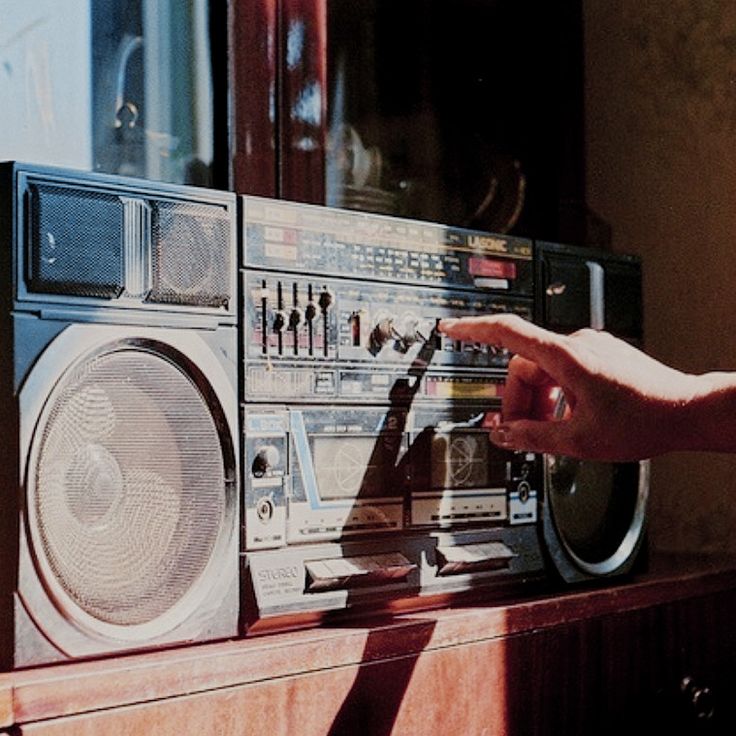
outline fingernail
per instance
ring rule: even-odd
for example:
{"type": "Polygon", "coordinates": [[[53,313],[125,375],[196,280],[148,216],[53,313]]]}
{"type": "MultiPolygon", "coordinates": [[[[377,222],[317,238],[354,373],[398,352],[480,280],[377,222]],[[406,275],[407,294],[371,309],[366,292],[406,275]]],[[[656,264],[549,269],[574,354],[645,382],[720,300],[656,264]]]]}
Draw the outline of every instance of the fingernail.
{"type": "Polygon", "coordinates": [[[490,433],[490,439],[495,444],[505,448],[512,447],[513,443],[513,434],[510,428],[506,425],[502,424],[492,429],[490,433]]]}

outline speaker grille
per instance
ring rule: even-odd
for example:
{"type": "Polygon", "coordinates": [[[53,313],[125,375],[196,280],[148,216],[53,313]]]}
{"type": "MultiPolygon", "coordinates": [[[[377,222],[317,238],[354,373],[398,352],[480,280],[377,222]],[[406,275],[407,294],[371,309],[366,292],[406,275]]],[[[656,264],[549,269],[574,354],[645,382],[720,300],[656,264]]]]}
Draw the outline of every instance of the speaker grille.
{"type": "Polygon", "coordinates": [[[230,218],[226,209],[217,206],[167,202],[157,202],[154,207],[152,218],[153,236],[152,240],[153,286],[147,301],[158,303],[166,303],[207,307],[226,307],[231,300],[233,248],[231,241],[230,218]]]}
{"type": "Polygon", "coordinates": [[[153,621],[171,608],[198,583],[222,533],[226,512],[226,471],[218,425],[208,401],[185,369],[155,350],[128,346],[99,354],[67,372],[54,392],[43,424],[30,503],[35,511],[37,543],[55,584],[72,601],[96,620],[126,627],[153,621]]]}
{"type": "Polygon", "coordinates": [[[28,284],[31,291],[46,293],[91,297],[114,298],[122,292],[124,282],[122,258],[122,239],[123,205],[119,198],[111,194],[44,184],[30,185],[30,215],[28,284]]]}
{"type": "Polygon", "coordinates": [[[549,484],[548,494],[558,532],[567,547],[583,562],[589,564],[603,563],[615,554],[636,522],[640,467],[638,463],[606,463],[581,461],[563,456],[547,456],[549,484]]]}

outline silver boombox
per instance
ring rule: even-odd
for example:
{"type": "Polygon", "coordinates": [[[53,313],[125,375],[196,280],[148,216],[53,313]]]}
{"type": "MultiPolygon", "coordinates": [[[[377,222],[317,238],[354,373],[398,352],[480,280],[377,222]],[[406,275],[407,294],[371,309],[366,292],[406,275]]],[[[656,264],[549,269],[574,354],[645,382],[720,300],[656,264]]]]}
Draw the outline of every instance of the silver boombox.
{"type": "Polygon", "coordinates": [[[309,623],[339,613],[433,606],[481,590],[487,595],[534,581],[580,580],[618,575],[630,570],[642,545],[648,484],[645,465],[600,465],[499,450],[487,438],[501,411],[509,355],[490,346],[450,341],[435,330],[441,317],[507,311],[564,331],[598,320],[633,340],[641,336],[639,264],[631,259],[420,222],[115,177],[8,163],[0,166],[0,405],[3,409],[0,476],[5,508],[0,518],[0,670],[226,637],[309,623]]]}

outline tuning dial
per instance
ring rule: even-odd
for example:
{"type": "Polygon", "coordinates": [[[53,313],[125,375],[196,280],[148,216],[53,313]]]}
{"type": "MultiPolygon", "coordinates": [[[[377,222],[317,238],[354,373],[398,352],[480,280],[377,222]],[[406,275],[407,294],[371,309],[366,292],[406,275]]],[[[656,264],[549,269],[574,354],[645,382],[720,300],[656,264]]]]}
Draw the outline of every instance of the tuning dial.
{"type": "Polygon", "coordinates": [[[254,477],[262,477],[270,470],[278,465],[280,461],[280,452],[274,445],[266,445],[258,449],[255,455],[252,465],[252,473],[254,477]]]}
{"type": "Polygon", "coordinates": [[[405,347],[409,347],[421,340],[421,336],[419,334],[416,330],[407,330],[402,336],[401,341],[405,347]]]}
{"type": "Polygon", "coordinates": [[[423,337],[420,333],[418,328],[419,326],[418,321],[412,320],[405,324],[401,340],[402,345],[405,350],[407,350],[418,341],[423,340],[423,337]]]}

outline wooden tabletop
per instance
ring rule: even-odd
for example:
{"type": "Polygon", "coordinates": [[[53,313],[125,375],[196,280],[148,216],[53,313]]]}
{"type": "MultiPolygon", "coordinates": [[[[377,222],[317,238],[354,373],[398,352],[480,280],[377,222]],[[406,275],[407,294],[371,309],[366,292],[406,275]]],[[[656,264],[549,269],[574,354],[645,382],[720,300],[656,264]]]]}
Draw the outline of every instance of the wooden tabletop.
{"type": "Polygon", "coordinates": [[[402,613],[393,617],[241,639],[19,671],[0,675],[0,727],[156,700],[339,667],[416,654],[427,651],[496,638],[585,619],[713,593],[736,587],[736,563],[700,558],[660,556],[653,560],[649,571],[628,581],[497,600],[490,598],[438,610],[402,613]]]}

